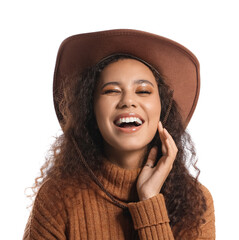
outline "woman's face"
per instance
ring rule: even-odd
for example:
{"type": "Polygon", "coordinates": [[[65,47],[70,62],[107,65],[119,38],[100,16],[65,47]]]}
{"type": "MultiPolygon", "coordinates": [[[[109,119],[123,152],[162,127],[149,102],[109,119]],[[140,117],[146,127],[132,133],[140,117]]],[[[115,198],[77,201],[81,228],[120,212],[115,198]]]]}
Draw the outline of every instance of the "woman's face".
{"type": "Polygon", "coordinates": [[[108,148],[119,151],[132,151],[145,149],[155,135],[160,117],[161,107],[160,99],[157,84],[154,76],[151,70],[145,65],[139,61],[132,59],[122,59],[106,66],[101,73],[94,97],[94,110],[98,127],[108,148]]]}

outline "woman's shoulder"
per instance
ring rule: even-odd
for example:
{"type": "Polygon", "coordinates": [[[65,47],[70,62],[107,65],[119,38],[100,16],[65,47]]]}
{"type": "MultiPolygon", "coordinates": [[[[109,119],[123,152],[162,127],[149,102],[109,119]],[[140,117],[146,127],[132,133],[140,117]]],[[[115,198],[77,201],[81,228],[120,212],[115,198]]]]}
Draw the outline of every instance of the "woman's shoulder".
{"type": "Polygon", "coordinates": [[[39,189],[36,196],[36,199],[43,199],[51,201],[58,202],[63,200],[67,198],[72,198],[83,189],[87,189],[87,186],[84,184],[79,183],[79,182],[68,179],[61,179],[47,178],[49,179],[44,180],[39,189]]]}
{"type": "Polygon", "coordinates": [[[61,201],[61,191],[59,183],[53,179],[45,179],[39,188],[36,195],[34,203],[34,206],[41,204],[42,205],[47,205],[52,203],[53,202],[59,202],[60,199],[61,201]]]}
{"type": "Polygon", "coordinates": [[[49,192],[49,190],[54,190],[52,191],[56,190],[55,191],[58,189],[58,185],[56,180],[52,178],[47,178],[49,179],[44,179],[40,186],[38,191],[38,195],[40,194],[49,192]]]}
{"type": "Polygon", "coordinates": [[[200,183],[198,184],[200,184],[200,188],[203,193],[204,196],[207,203],[213,203],[213,198],[211,193],[208,188],[204,185],[200,183]]]}
{"type": "Polygon", "coordinates": [[[53,228],[58,229],[58,234],[63,235],[64,227],[67,221],[67,213],[64,202],[62,196],[61,189],[59,188],[59,184],[56,180],[52,179],[48,179],[43,181],[36,195],[35,199],[33,203],[32,208],[25,230],[23,239],[53,239],[51,233],[53,228]]]}
{"type": "Polygon", "coordinates": [[[211,221],[215,222],[215,216],[214,201],[211,193],[208,188],[204,185],[200,183],[200,187],[202,191],[205,198],[206,204],[206,210],[204,214],[204,216],[206,219],[206,221],[211,221]]]}

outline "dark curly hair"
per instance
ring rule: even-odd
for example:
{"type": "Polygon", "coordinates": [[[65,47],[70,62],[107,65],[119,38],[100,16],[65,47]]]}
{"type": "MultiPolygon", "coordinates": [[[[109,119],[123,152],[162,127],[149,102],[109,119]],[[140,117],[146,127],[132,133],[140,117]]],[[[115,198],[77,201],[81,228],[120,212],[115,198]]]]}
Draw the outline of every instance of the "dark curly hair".
{"type": "MultiPolygon", "coordinates": [[[[114,55],[104,60],[82,73],[75,73],[69,76],[62,81],[62,86],[64,97],[59,97],[59,109],[63,117],[61,124],[64,133],[58,137],[50,149],[45,163],[41,168],[41,175],[35,179],[35,183],[33,187],[33,196],[35,196],[39,188],[48,178],[69,179],[79,181],[87,181],[91,177],[84,167],[73,145],[72,136],[74,137],[81,152],[83,158],[88,160],[87,163],[92,171],[101,171],[101,161],[104,156],[103,147],[103,139],[98,129],[93,108],[93,98],[95,89],[101,72],[107,65],[120,59],[135,58],[131,56],[119,55],[114,55]]],[[[165,119],[165,115],[168,114],[166,123],[164,125],[173,138],[178,148],[178,152],[173,167],[162,188],[161,191],[165,198],[168,213],[172,230],[176,239],[191,239],[195,237],[193,234],[199,234],[199,226],[204,222],[203,215],[206,210],[206,202],[198,180],[200,172],[196,165],[196,155],[194,145],[189,134],[185,130],[177,103],[172,98],[172,92],[162,76],[151,66],[147,65],[154,74],[158,87],[162,107],[161,112],[161,121],[165,119]],[[195,178],[188,170],[191,165],[197,172],[195,178]],[[171,104],[170,113],[166,112],[171,104]]],[[[158,146],[158,159],[162,156],[161,147],[161,143],[158,131],[148,147],[148,153],[152,146],[158,146]]]]}

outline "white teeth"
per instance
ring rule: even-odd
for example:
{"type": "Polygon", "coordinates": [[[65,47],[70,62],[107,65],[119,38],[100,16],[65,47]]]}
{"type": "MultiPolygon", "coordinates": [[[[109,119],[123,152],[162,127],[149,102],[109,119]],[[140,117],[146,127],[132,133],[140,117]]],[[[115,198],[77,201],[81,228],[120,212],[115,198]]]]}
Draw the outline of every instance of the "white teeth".
{"type": "Polygon", "coordinates": [[[121,123],[125,123],[136,122],[141,125],[142,123],[142,122],[139,118],[135,117],[127,117],[125,118],[121,118],[116,121],[116,125],[120,125],[121,123]]]}
{"type": "Polygon", "coordinates": [[[142,122],[139,118],[135,118],[135,121],[141,125],[142,123],[142,122]]]}

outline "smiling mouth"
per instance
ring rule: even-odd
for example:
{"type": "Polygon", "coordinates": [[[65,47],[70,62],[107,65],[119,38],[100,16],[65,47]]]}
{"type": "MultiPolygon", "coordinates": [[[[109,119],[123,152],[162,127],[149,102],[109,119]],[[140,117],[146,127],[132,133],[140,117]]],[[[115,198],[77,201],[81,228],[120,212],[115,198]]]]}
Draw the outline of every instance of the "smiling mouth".
{"type": "Polygon", "coordinates": [[[120,118],[114,121],[114,123],[117,127],[124,128],[130,128],[137,127],[141,126],[144,122],[144,120],[139,119],[141,118],[135,117],[124,117],[120,118]]]}

